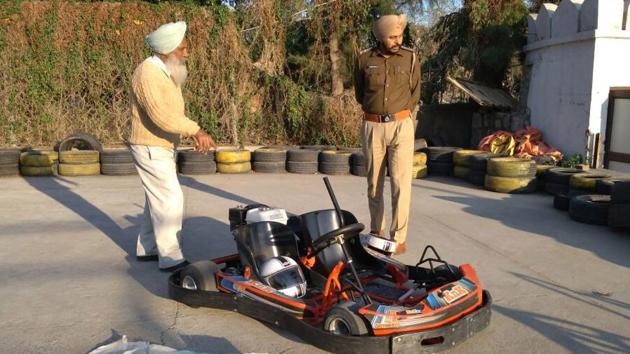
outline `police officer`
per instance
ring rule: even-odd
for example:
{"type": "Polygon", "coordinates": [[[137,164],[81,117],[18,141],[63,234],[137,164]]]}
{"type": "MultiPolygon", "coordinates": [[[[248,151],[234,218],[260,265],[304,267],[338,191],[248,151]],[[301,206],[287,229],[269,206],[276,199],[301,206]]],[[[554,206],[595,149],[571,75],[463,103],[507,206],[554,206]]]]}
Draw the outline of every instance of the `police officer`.
{"type": "Polygon", "coordinates": [[[397,244],[395,254],[405,253],[406,248],[405,244],[408,225],[414,148],[414,123],[412,117],[420,99],[420,66],[414,50],[402,46],[403,33],[407,23],[406,15],[385,15],[373,24],[373,32],[377,40],[377,46],[364,51],[358,56],[355,68],[355,91],[357,101],[361,104],[364,114],[361,131],[362,146],[366,161],[368,185],[368,199],[371,218],[371,231],[372,235],[385,236],[385,228],[383,191],[386,168],[389,168],[392,198],[392,218],[389,235],[397,244]]]}

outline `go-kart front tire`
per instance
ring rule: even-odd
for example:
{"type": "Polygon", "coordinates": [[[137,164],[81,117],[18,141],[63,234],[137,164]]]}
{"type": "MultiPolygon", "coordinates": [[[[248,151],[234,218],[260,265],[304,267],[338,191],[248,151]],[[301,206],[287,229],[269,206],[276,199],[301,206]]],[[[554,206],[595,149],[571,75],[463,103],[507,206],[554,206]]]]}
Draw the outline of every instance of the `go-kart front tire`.
{"type": "Polygon", "coordinates": [[[187,266],[180,272],[180,286],[186,289],[191,290],[214,291],[218,291],[216,284],[216,279],[215,274],[219,271],[219,267],[212,261],[198,261],[187,266]]]}
{"type": "Polygon", "coordinates": [[[365,321],[356,313],[352,309],[356,307],[356,303],[350,301],[342,303],[338,303],[331,308],[326,315],[324,322],[324,330],[333,334],[340,335],[363,336],[368,335],[368,330],[365,321]]]}

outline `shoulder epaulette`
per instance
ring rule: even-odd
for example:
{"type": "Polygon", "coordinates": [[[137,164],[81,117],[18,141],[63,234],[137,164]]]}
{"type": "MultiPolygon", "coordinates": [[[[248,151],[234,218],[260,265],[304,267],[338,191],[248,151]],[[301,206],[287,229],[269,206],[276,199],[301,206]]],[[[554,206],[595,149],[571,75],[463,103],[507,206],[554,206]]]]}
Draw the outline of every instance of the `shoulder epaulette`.
{"type": "Polygon", "coordinates": [[[403,46],[401,46],[401,50],[402,49],[412,52],[414,52],[416,51],[412,48],[407,47],[403,46]]]}
{"type": "Polygon", "coordinates": [[[368,48],[363,50],[359,53],[361,55],[370,51],[374,49],[372,48],[368,48]]]}

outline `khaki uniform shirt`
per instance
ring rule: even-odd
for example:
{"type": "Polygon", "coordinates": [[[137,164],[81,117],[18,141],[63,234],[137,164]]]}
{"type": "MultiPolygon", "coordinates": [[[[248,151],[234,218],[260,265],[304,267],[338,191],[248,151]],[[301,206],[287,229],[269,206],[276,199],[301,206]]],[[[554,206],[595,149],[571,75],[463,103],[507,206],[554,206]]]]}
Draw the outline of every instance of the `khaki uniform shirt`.
{"type": "Polygon", "coordinates": [[[362,106],[364,112],[382,115],[399,112],[407,109],[413,112],[419,103],[420,95],[420,65],[412,49],[402,46],[398,53],[392,55],[387,58],[383,56],[378,48],[373,48],[363,51],[357,59],[354,76],[356,99],[362,106]]]}

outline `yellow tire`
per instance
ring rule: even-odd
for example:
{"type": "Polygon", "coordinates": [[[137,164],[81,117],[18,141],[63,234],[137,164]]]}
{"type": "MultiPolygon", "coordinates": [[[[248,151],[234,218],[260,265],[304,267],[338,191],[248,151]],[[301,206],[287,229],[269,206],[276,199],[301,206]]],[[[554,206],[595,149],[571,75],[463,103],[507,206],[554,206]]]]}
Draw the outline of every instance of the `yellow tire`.
{"type": "Polygon", "coordinates": [[[244,149],[243,150],[237,149],[228,149],[216,151],[215,158],[217,163],[226,163],[226,164],[247,162],[251,161],[251,151],[244,149]]]}
{"type": "Polygon", "coordinates": [[[611,177],[611,174],[601,173],[593,173],[585,172],[571,175],[570,180],[570,187],[573,189],[592,191],[596,191],[596,185],[598,180],[606,179],[611,177]]]}
{"type": "Polygon", "coordinates": [[[66,176],[83,176],[100,175],[100,163],[89,163],[75,164],[71,164],[59,163],[59,175],[66,176]]]}
{"type": "Polygon", "coordinates": [[[487,174],[489,175],[503,177],[531,177],[536,175],[536,165],[535,161],[531,160],[509,157],[503,157],[501,158],[492,158],[488,160],[487,167],[487,174]]]}
{"type": "Polygon", "coordinates": [[[473,155],[477,155],[483,153],[484,153],[484,151],[478,150],[458,150],[453,153],[453,164],[457,166],[468,167],[470,166],[470,163],[468,157],[473,155]]]}
{"type": "Polygon", "coordinates": [[[58,156],[57,152],[53,151],[45,150],[40,151],[36,150],[32,150],[30,151],[21,153],[20,158],[20,164],[24,166],[37,167],[48,167],[52,166],[54,162],[58,160],[58,156]]]}
{"type": "Polygon", "coordinates": [[[41,167],[33,166],[26,166],[22,165],[21,167],[20,165],[20,171],[21,175],[26,176],[50,176],[55,174],[55,169],[51,166],[45,166],[41,167]]]}
{"type": "Polygon", "coordinates": [[[470,168],[461,166],[455,165],[453,171],[453,175],[456,177],[464,179],[468,179],[470,172],[470,168]]]}
{"type": "Polygon", "coordinates": [[[60,163],[65,164],[93,164],[99,162],[99,152],[94,150],[73,150],[69,151],[63,151],[59,153],[59,159],[60,163]]]}
{"type": "Polygon", "coordinates": [[[427,166],[422,164],[418,164],[413,166],[412,173],[412,178],[415,179],[419,179],[423,178],[427,176],[427,166]]]}
{"type": "Polygon", "coordinates": [[[251,162],[239,162],[237,163],[217,163],[217,172],[227,174],[231,174],[246,173],[251,171],[251,162]]]}
{"type": "Polygon", "coordinates": [[[421,152],[415,152],[413,161],[414,165],[426,165],[427,161],[427,156],[425,153],[421,152]]]}
{"type": "Polygon", "coordinates": [[[485,188],[488,190],[503,193],[528,193],[535,192],[537,188],[537,181],[536,177],[507,177],[493,176],[487,174],[485,178],[485,188]]]}

